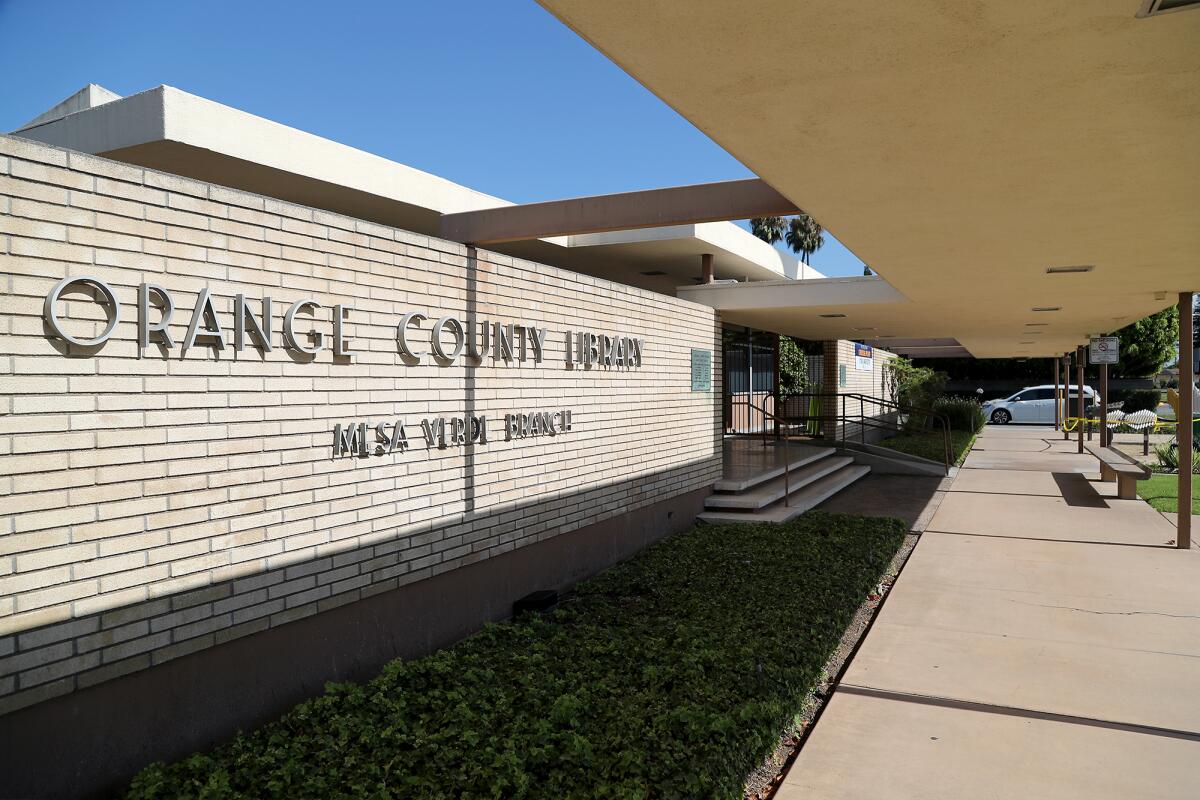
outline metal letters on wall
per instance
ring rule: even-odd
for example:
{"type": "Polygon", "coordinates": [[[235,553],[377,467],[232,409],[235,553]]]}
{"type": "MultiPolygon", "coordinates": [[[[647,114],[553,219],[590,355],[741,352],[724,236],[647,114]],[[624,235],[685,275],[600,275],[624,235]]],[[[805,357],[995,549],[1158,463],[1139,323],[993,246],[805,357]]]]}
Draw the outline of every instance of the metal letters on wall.
{"type": "MultiPolygon", "coordinates": [[[[417,310],[400,315],[396,328],[397,352],[407,364],[433,363],[444,367],[453,364],[464,355],[479,362],[491,354],[494,360],[512,363],[544,362],[550,330],[535,325],[474,320],[444,314],[426,328],[431,316],[417,310]]],[[[112,336],[120,320],[120,307],[114,292],[103,280],[92,276],[74,276],[59,281],[45,298],[42,315],[52,335],[80,348],[98,349],[112,336]],[[108,321],[101,334],[89,339],[68,334],[59,315],[61,295],[73,289],[90,289],[95,302],[103,304],[108,321]]],[[[312,357],[329,348],[335,359],[349,361],[354,355],[348,329],[353,306],[337,304],[329,308],[311,297],[291,302],[283,316],[282,337],[285,348],[312,357]],[[317,329],[317,319],[329,316],[330,333],[317,329]]],[[[585,367],[637,368],[642,366],[646,340],[638,337],[587,331],[566,331],[563,337],[566,365],[585,367]]],[[[154,344],[163,356],[176,347],[168,326],[177,307],[167,289],[153,283],[143,283],[138,287],[137,314],[137,339],[141,356],[154,344]]],[[[257,316],[244,294],[233,295],[231,340],[234,351],[240,352],[249,344],[265,352],[273,350],[272,297],[262,296],[257,316]]],[[[178,345],[182,353],[199,346],[223,351],[229,342],[211,291],[206,287],[199,291],[184,335],[178,345]]]]}

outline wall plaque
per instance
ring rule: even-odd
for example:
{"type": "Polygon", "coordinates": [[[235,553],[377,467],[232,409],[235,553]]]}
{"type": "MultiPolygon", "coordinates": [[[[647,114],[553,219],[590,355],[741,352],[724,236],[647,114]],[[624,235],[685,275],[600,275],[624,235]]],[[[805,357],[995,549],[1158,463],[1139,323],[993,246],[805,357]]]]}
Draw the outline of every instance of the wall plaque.
{"type": "Polygon", "coordinates": [[[706,392],[712,390],[712,351],[703,349],[691,349],[691,390],[695,392],[706,392]]]}

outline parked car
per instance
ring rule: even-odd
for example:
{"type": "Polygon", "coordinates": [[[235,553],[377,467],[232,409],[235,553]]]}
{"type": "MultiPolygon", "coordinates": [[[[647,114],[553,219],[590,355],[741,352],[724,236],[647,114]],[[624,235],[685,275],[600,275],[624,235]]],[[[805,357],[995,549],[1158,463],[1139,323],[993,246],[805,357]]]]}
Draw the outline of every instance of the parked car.
{"type": "MultiPolygon", "coordinates": [[[[1006,398],[987,401],[983,403],[984,414],[988,421],[997,424],[1006,424],[1010,422],[1053,424],[1055,417],[1055,385],[1039,385],[1025,388],[1006,398]]],[[[1092,387],[1084,386],[1083,390],[1085,407],[1095,405],[1099,396],[1092,387]]],[[[1075,415],[1075,404],[1078,397],[1076,386],[1071,386],[1069,394],[1069,407],[1068,416],[1075,415]]]]}

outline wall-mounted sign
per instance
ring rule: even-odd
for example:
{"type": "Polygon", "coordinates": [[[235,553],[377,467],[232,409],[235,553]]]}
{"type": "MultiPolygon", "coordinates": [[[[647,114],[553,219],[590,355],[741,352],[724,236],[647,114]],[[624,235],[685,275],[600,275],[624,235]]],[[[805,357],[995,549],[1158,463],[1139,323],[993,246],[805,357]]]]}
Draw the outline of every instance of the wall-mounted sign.
{"type": "MultiPolygon", "coordinates": [[[[464,319],[449,315],[438,316],[412,310],[399,316],[396,327],[396,350],[407,364],[432,363],[447,367],[464,355],[479,362],[488,356],[507,363],[542,362],[550,330],[533,325],[464,319]]],[[[97,350],[112,336],[122,315],[115,293],[103,280],[89,275],[64,278],[50,290],[43,304],[43,318],[53,335],[77,347],[97,350]],[[104,306],[107,322],[103,332],[92,338],[79,338],[68,333],[58,313],[61,295],[88,289],[94,301],[104,306]]],[[[271,351],[275,344],[272,297],[263,295],[256,312],[244,294],[234,294],[232,306],[232,325],[222,321],[209,288],[200,289],[184,337],[178,344],[181,354],[197,346],[223,350],[229,343],[240,353],[248,344],[262,351],[271,351]]],[[[283,316],[282,337],[285,348],[313,356],[328,348],[337,359],[353,360],[349,327],[353,306],[338,304],[330,308],[328,328],[318,322],[326,307],[314,298],[303,298],[290,304],[283,316]]],[[[617,333],[567,331],[562,334],[567,366],[641,368],[646,340],[617,333]]],[[[140,355],[153,345],[163,357],[177,346],[168,328],[176,306],[170,293],[161,286],[144,282],[138,288],[137,333],[140,355]]]]}
{"type": "Polygon", "coordinates": [[[855,369],[861,371],[871,371],[873,368],[873,347],[869,345],[859,343],[855,343],[855,369]]]}
{"type": "MultiPolygon", "coordinates": [[[[383,420],[376,423],[365,421],[336,424],[333,433],[333,456],[351,455],[359,457],[380,456],[402,453],[410,448],[410,438],[403,422],[398,419],[394,421],[383,420]]],[[[489,443],[487,416],[458,416],[425,418],[420,421],[419,434],[413,425],[413,438],[429,449],[489,443]]],[[[555,436],[572,430],[572,410],[554,410],[504,414],[504,441],[543,436],[555,436]]]]}
{"type": "Polygon", "coordinates": [[[703,349],[691,349],[691,392],[707,392],[712,390],[712,351],[703,349]]]}
{"type": "Polygon", "coordinates": [[[1118,362],[1119,350],[1119,337],[1111,336],[1107,337],[1096,337],[1089,340],[1089,363],[1094,365],[1101,364],[1114,364],[1118,362]]]}

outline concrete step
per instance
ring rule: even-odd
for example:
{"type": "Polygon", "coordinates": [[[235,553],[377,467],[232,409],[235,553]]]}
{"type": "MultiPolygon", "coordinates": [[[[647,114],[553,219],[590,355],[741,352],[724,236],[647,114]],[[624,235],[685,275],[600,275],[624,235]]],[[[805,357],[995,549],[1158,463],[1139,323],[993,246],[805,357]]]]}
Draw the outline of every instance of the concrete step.
{"type": "Polygon", "coordinates": [[[794,494],[813,482],[852,463],[854,459],[849,456],[827,456],[799,468],[793,468],[786,477],[782,474],[778,477],[743,491],[735,493],[716,493],[705,499],[705,507],[709,509],[728,509],[753,510],[765,507],[783,498],[785,494],[785,485],[794,494]]]}
{"type": "MultiPolygon", "coordinates": [[[[785,466],[782,460],[778,464],[764,469],[751,475],[735,479],[722,478],[714,484],[714,490],[718,492],[740,492],[759,485],[783,475],[785,466]]],[[[799,468],[825,458],[835,455],[835,451],[831,448],[805,445],[791,448],[796,451],[790,460],[790,469],[794,472],[799,468]]],[[[768,445],[768,447],[778,447],[778,445],[768,445]]]]}
{"type": "Polygon", "coordinates": [[[792,494],[788,506],[779,501],[765,508],[739,511],[735,509],[707,510],[698,515],[697,520],[708,523],[784,523],[814,507],[870,472],[870,467],[862,465],[848,465],[810,483],[798,492],[792,494]]]}

